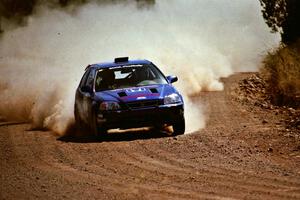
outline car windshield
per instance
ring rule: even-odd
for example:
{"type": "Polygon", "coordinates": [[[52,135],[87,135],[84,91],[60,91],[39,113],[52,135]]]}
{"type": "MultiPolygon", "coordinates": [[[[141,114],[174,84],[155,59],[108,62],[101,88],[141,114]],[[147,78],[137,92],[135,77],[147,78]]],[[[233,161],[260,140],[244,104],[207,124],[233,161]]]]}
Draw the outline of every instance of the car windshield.
{"type": "Polygon", "coordinates": [[[112,67],[103,69],[98,69],[95,82],[95,90],[98,91],[117,89],[132,87],[136,87],[143,86],[158,84],[168,84],[165,78],[159,70],[154,66],[150,64],[145,65],[129,65],[112,67]]]}

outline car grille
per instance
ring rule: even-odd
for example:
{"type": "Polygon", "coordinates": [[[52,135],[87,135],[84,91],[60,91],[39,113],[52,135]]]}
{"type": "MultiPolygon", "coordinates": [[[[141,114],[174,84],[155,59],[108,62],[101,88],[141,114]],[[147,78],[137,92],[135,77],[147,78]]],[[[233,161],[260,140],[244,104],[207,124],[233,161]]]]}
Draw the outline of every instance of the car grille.
{"type": "Polygon", "coordinates": [[[128,107],[134,109],[140,108],[155,107],[161,105],[162,101],[160,100],[149,100],[147,101],[139,101],[131,102],[127,103],[128,107]]]}

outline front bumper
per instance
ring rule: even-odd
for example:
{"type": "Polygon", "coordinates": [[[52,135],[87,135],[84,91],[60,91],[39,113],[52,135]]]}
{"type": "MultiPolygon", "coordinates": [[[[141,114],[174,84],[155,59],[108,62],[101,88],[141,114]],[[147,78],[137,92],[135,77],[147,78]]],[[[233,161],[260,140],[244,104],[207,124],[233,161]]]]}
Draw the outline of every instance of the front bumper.
{"type": "Polygon", "coordinates": [[[97,118],[97,123],[99,127],[103,127],[108,129],[119,128],[134,128],[150,126],[159,126],[165,124],[171,125],[183,116],[184,109],[182,103],[178,104],[162,105],[155,107],[151,107],[135,109],[115,111],[109,111],[101,113],[98,113],[97,118]]]}

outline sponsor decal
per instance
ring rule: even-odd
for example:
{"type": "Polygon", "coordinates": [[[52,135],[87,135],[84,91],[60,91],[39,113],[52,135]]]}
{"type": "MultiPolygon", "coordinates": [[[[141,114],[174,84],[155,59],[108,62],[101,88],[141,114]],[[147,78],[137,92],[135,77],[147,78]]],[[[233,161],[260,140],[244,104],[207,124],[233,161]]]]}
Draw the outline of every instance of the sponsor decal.
{"type": "Polygon", "coordinates": [[[161,96],[157,93],[147,93],[149,94],[145,93],[141,93],[141,94],[134,95],[121,97],[121,99],[138,99],[140,97],[146,97],[144,98],[150,97],[161,96]]]}
{"type": "Polygon", "coordinates": [[[141,92],[145,92],[146,90],[146,88],[132,88],[124,90],[128,93],[134,93],[141,92]]]}
{"type": "Polygon", "coordinates": [[[131,68],[135,67],[133,68],[139,67],[143,67],[143,65],[137,64],[135,65],[127,65],[119,66],[109,67],[109,69],[114,69],[127,68],[131,68]]]}

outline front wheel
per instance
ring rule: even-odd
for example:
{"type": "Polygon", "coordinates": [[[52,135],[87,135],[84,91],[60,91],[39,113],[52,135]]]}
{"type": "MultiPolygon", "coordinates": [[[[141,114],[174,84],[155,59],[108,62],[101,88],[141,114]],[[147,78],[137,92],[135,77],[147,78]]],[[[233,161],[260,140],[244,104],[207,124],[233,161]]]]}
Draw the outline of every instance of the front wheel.
{"type": "Polygon", "coordinates": [[[75,105],[74,112],[75,122],[76,130],[80,132],[81,131],[85,129],[86,127],[84,123],[80,117],[77,107],[75,105]]]}
{"type": "Polygon", "coordinates": [[[93,135],[97,137],[101,136],[99,137],[101,137],[106,135],[107,133],[107,129],[105,128],[99,127],[95,127],[95,124],[92,128],[92,130],[91,130],[93,135]]]}
{"type": "Polygon", "coordinates": [[[184,134],[185,130],[185,119],[183,115],[182,117],[181,117],[175,122],[174,122],[172,126],[173,126],[173,134],[171,135],[175,136],[184,134]]]}
{"type": "Polygon", "coordinates": [[[90,128],[93,135],[98,137],[99,136],[103,136],[107,134],[107,129],[104,127],[99,127],[97,124],[97,120],[96,115],[93,115],[93,117],[92,124],[90,128]]]}

